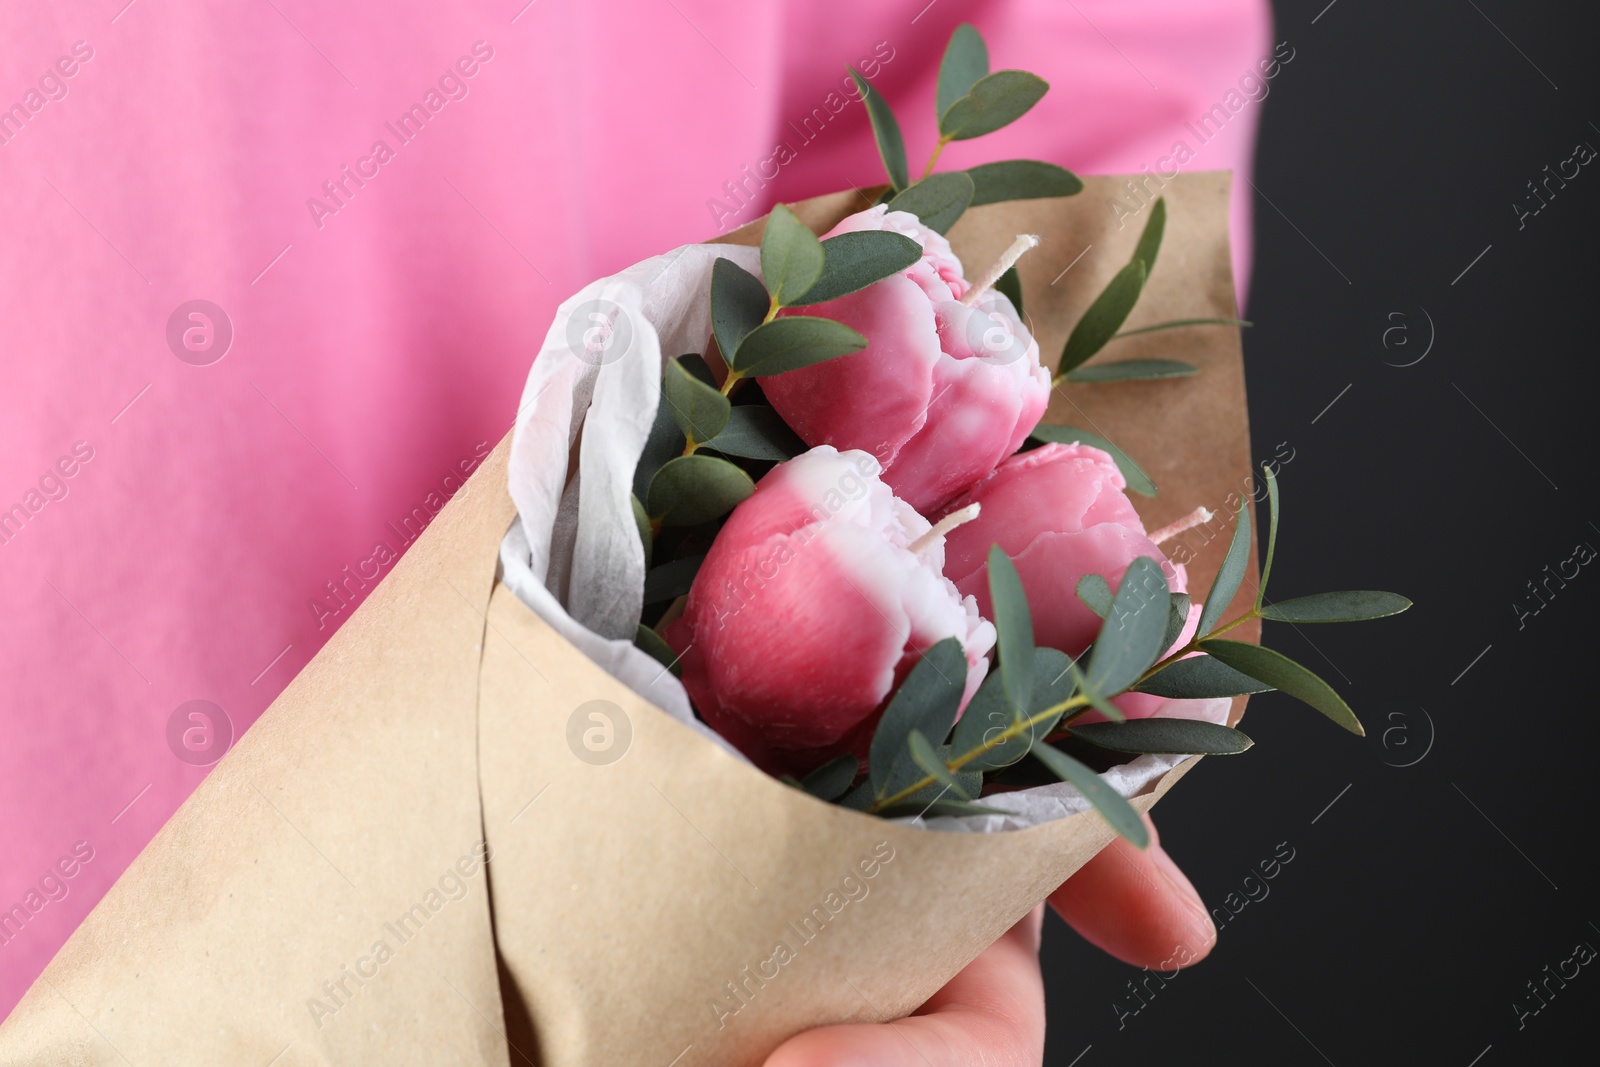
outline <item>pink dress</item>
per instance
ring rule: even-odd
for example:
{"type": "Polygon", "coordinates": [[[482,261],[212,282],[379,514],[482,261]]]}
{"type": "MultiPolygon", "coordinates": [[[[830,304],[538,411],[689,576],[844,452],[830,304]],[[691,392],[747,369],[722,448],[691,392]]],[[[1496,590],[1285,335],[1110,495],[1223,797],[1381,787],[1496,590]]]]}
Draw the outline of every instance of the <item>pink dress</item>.
{"type": "MultiPolygon", "coordinates": [[[[987,37],[994,66],[1032,69],[1053,83],[1051,94],[1014,128],[946,150],[941,168],[1015,156],[1049,159],[1084,173],[1233,168],[1247,172],[1273,45],[1265,0],[997,0],[987,3],[678,0],[668,3],[421,0],[183,4],[97,0],[93,4],[0,6],[0,198],[6,218],[0,260],[0,731],[0,1014],[7,1012],[106,889],[200,780],[230,738],[245,730],[348,615],[472,466],[507,431],[527,368],[558,301],[595,276],[756,218],[773,203],[881,180],[863,107],[840,92],[845,63],[877,68],[872,81],[899,113],[916,168],[931,150],[936,65],[952,27],[970,19],[987,37]]],[[[1240,181],[1234,203],[1235,267],[1247,277],[1249,187],[1240,181]]]]}

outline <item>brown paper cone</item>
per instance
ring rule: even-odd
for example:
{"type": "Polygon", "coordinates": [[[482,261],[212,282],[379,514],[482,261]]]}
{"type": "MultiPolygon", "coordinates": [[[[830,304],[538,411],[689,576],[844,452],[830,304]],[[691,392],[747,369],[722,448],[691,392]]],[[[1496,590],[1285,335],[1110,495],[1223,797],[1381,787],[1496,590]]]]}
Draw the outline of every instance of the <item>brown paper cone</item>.
{"type": "MultiPolygon", "coordinates": [[[[394,570],[186,802],[84,922],[0,1029],[0,1064],[167,1063],[262,1065],[473,1062],[566,1065],[755,1063],[785,1037],[818,1024],[907,1014],[1105,844],[1112,832],[1092,812],[1015,833],[980,835],[922,831],[817,802],[740,762],[631,693],[564,642],[493,578],[498,543],[511,520],[504,440],[394,570]],[[492,858],[487,873],[475,859],[484,838],[492,858]]],[[[1135,501],[1152,528],[1204,505],[1222,511],[1251,477],[1238,332],[1212,327],[1121,340],[1103,358],[1176,355],[1203,367],[1198,379],[1078,387],[1054,400],[1048,420],[1076,424],[1115,440],[1153,475],[1164,495],[1135,501]]],[[[1059,352],[1069,326],[1131,252],[1142,219],[1119,231],[1106,201],[1121,181],[1101,177],[1076,198],[974,208],[950,236],[974,275],[1020,231],[1045,238],[1021,266],[1028,313],[1047,359],[1059,352]]],[[[1233,315],[1224,174],[1190,174],[1169,182],[1167,241],[1130,328],[1167,319],[1233,315]]],[[[865,204],[853,193],[799,204],[800,216],[820,231],[865,204]]],[[[1203,595],[1226,547],[1226,530],[1203,545],[1192,536],[1191,588],[1203,595]]],[[[1146,809],[1194,762],[1189,761],[1133,801],[1146,809]]],[[[751,228],[728,238],[754,243],[751,228]]]]}

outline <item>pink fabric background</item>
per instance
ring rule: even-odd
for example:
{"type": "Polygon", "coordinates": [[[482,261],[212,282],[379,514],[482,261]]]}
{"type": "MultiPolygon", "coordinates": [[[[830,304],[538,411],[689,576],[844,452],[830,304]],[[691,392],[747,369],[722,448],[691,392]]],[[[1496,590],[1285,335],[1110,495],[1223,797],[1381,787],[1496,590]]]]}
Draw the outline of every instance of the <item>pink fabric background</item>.
{"type": "MultiPolygon", "coordinates": [[[[558,301],[594,277],[718,230],[708,201],[787,138],[798,156],[728,227],[754,219],[772,203],[881,179],[863,106],[853,102],[804,147],[788,124],[822,105],[844,70],[885,41],[894,53],[874,82],[900,114],[916,170],[931,149],[934,73],[949,31],[969,19],[987,35],[994,66],[1033,69],[1054,85],[1044,102],[1014,128],[946,151],[944,169],[1018,155],[1048,159],[1088,174],[1152,168],[1196,120],[1272,50],[1265,0],[996,0],[990,3],[676,0],[414,0],[337,4],[303,0],[92,0],[0,7],[0,107],[19,101],[81,40],[94,56],[32,100],[43,104],[0,148],[0,509],[44,503],[0,548],[0,912],[25,902],[60,858],[85,841],[93,856],[0,949],[0,1014],[7,1012],[83,917],[206,772],[175,759],[165,740],[169,715],[192,698],[216,702],[242,733],[350,612],[319,623],[310,601],[383,542],[461,460],[508,429],[522,381],[558,301]],[[209,367],[180,362],[165,342],[169,314],[194,297],[220,304],[236,329],[230,351],[209,367]],[[494,55],[405,146],[386,128],[480,40],[494,55]],[[382,138],[396,153],[320,229],[305,203],[382,138]],[[77,443],[93,457],[58,482],[44,477],[77,443]]],[[[1261,103],[1249,103],[1188,167],[1247,169],[1261,103]]],[[[1235,264],[1241,280],[1248,270],[1248,195],[1235,196],[1235,264]]]]}

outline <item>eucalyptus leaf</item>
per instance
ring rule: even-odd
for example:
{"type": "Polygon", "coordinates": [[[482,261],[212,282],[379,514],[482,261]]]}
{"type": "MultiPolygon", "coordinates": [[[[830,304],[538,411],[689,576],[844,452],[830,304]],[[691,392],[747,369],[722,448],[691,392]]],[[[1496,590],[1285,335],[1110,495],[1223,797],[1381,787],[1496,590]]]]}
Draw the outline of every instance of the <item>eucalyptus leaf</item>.
{"type": "Polygon", "coordinates": [[[1069,335],[1057,371],[1058,378],[1077,368],[1099,351],[1118,332],[1138,300],[1146,279],[1146,264],[1136,259],[1120,270],[1091,304],[1069,335]]]}
{"type": "Polygon", "coordinates": [[[1279,497],[1275,473],[1269,465],[1263,464],[1269,499],[1270,514],[1267,547],[1260,581],[1257,588],[1256,609],[1261,610],[1264,600],[1274,557],[1280,512],[1279,497]]]}
{"type": "Polygon", "coordinates": [[[770,406],[755,404],[742,404],[731,408],[726,426],[715,438],[705,442],[705,446],[727,455],[759,460],[783,461],[806,451],[806,446],[770,406]]]}
{"type": "Polygon", "coordinates": [[[805,791],[823,801],[833,801],[841,797],[850,787],[858,772],[859,762],[855,756],[847,754],[836,757],[807,774],[800,784],[805,791]]]}
{"type": "Polygon", "coordinates": [[[1162,196],[1154,204],[1131,259],[1144,261],[1147,277],[1153,271],[1163,238],[1167,215],[1165,200],[1162,196]]]}
{"type": "Polygon", "coordinates": [[[811,316],[785,315],[758,326],[744,339],[737,353],[738,368],[741,374],[751,377],[769,376],[809,366],[866,348],[867,339],[852,328],[833,320],[811,316]]]}
{"type": "Polygon", "coordinates": [[[658,399],[655,417],[634,473],[633,494],[642,501],[647,499],[650,482],[660,467],[683,452],[685,447],[685,439],[672,413],[672,406],[662,394],[658,399]]]}
{"type": "Polygon", "coordinates": [[[1118,834],[1140,849],[1146,848],[1150,843],[1148,830],[1136,809],[1089,767],[1044,743],[1034,745],[1032,753],[1052,772],[1078,789],[1118,834]]]}
{"type": "Polygon", "coordinates": [[[662,389],[663,402],[669,405],[680,429],[697,444],[706,442],[718,435],[727,423],[731,404],[717,389],[707,384],[683,365],[682,360],[671,360],[668,364],[663,377],[662,389]]]}
{"type": "Polygon", "coordinates": [[[939,69],[936,93],[936,117],[941,118],[957,100],[969,93],[977,81],[989,73],[989,59],[986,44],[977,30],[969,24],[963,23],[956,27],[950,38],[939,69]]]}
{"type": "MultiPolygon", "coordinates": [[[[957,758],[964,757],[995,739],[1019,719],[1011,709],[999,674],[989,674],[956,723],[950,749],[957,758]]],[[[1031,702],[1023,722],[1069,700],[1076,685],[1070,671],[1071,659],[1057,649],[1035,648],[1034,653],[1034,678],[1031,702]]],[[[1006,739],[963,765],[963,770],[982,771],[1008,766],[1022,759],[1035,742],[1048,736],[1065,712],[1061,709],[1044,718],[1019,735],[1006,739]]]]}
{"type": "Polygon", "coordinates": [[[909,786],[923,776],[908,751],[909,733],[915,728],[927,736],[946,738],[955,720],[968,675],[966,657],[959,640],[946,638],[927,649],[892,697],[877,726],[869,748],[869,777],[875,797],[881,799],[909,786]]]}
{"type": "Polygon", "coordinates": [[[692,376],[702,383],[714,389],[718,387],[716,377],[701,353],[690,353],[677,357],[676,362],[692,376]]]}
{"type": "Polygon", "coordinates": [[[844,233],[820,242],[825,256],[823,272],[816,283],[799,298],[788,302],[791,306],[809,306],[849,294],[908,268],[921,258],[922,248],[917,242],[901,234],[885,230],[864,230],[844,233]]]}
{"type": "Polygon", "coordinates": [[[664,526],[692,526],[719,518],[752,494],[754,487],[750,477],[738,467],[722,459],[696,454],[676,458],[663,465],[652,480],[646,500],[647,512],[664,526]]]}
{"type": "Polygon", "coordinates": [[[730,368],[734,366],[734,356],[745,337],[763,322],[770,308],[770,297],[761,281],[728,258],[718,258],[713,265],[711,288],[711,312],[713,331],[724,361],[730,368]]]}
{"type": "Polygon", "coordinates": [[[993,288],[1007,297],[1020,318],[1023,313],[1023,293],[1019,276],[1015,264],[1003,272],[996,281],[993,288]]]}
{"type": "Polygon", "coordinates": [[[1049,89],[1049,84],[1036,75],[1021,70],[1004,70],[981,77],[963,97],[956,100],[941,114],[938,129],[942,137],[952,140],[965,140],[993,132],[1015,121],[1033,107],[1049,89]]]}
{"type": "Polygon", "coordinates": [[[850,73],[867,108],[875,140],[892,189],[903,190],[909,185],[908,168],[905,146],[899,125],[892,111],[879,93],[872,90],[867,80],[855,68],[850,68],[850,73]]]}
{"type": "Polygon", "coordinates": [[[1105,693],[1091,686],[1081,668],[1074,661],[1069,669],[1075,688],[1075,694],[1082,697],[1096,710],[1113,721],[1123,721],[1126,715],[1108,699],[1105,693]]]}
{"type": "Polygon", "coordinates": [[[1167,626],[1162,645],[1164,656],[1176,644],[1186,624],[1192,603],[1191,598],[1185,593],[1175,593],[1171,595],[1167,626]]]}
{"type": "Polygon", "coordinates": [[[1119,693],[1136,682],[1161,654],[1167,626],[1170,596],[1167,581],[1159,565],[1149,557],[1134,558],[1124,574],[1111,607],[1093,647],[1086,683],[1089,690],[1109,696],[1119,693]]]}
{"type": "Polygon", "coordinates": [[[1147,496],[1157,496],[1156,486],[1145,471],[1129,456],[1111,441],[1099,435],[1071,426],[1040,423],[1030,434],[1033,439],[1048,443],[1074,444],[1079,443],[1105,451],[1113,458],[1123,476],[1129,490],[1147,496]]]}
{"type": "Polygon", "coordinates": [[[1205,699],[1254,694],[1273,690],[1273,686],[1244,674],[1208,655],[1185,657],[1164,667],[1135,686],[1136,691],[1171,699],[1205,699]]]}
{"type": "Polygon", "coordinates": [[[646,605],[669,602],[689,592],[695,577],[705,558],[705,554],[697,554],[669,561],[648,570],[645,577],[643,599],[642,603],[646,605]]]}
{"type": "Polygon", "coordinates": [[[971,796],[959,783],[947,766],[948,754],[933,745],[922,732],[914,728],[909,733],[907,740],[909,754],[919,768],[960,800],[971,800],[971,796]]]}
{"type": "Polygon", "coordinates": [[[1364,729],[1346,702],[1322,679],[1306,668],[1278,652],[1258,645],[1223,639],[1213,639],[1201,642],[1201,649],[1227,665],[1310,705],[1345,729],[1359,736],[1365,736],[1364,729]]]}
{"type": "Polygon", "coordinates": [[[1073,736],[1102,748],[1126,753],[1157,754],[1229,755],[1241,753],[1252,747],[1253,741],[1239,730],[1201,720],[1161,717],[1155,717],[1116,723],[1085,724],[1071,728],[1073,736]]]}
{"type": "Polygon", "coordinates": [[[1193,319],[1172,320],[1134,329],[1121,331],[1112,339],[1119,339],[1147,333],[1204,325],[1224,325],[1242,327],[1251,327],[1253,323],[1243,320],[1228,318],[1191,318],[1193,319]]]}
{"type": "Polygon", "coordinates": [[[1154,380],[1192,376],[1199,373],[1199,367],[1182,361],[1159,359],[1131,359],[1078,367],[1067,373],[1066,380],[1077,383],[1108,382],[1132,380],[1154,380]]]}
{"type": "Polygon", "coordinates": [[[1357,590],[1320,593],[1294,598],[1263,606],[1259,611],[1264,618],[1293,623],[1328,623],[1362,621],[1392,616],[1403,612],[1413,605],[1411,600],[1397,594],[1380,591],[1357,590]]]}
{"type": "Polygon", "coordinates": [[[990,546],[987,559],[988,581],[991,599],[991,615],[998,634],[997,646],[1004,689],[1012,710],[1017,715],[1025,714],[1030,704],[1034,672],[1033,666],[1034,634],[1030,607],[1015,565],[998,544],[990,546]]]}
{"type": "Polygon", "coordinates": [[[646,570],[650,569],[653,550],[653,533],[649,517],[645,510],[643,505],[636,495],[631,495],[630,499],[637,528],[642,542],[646,570]]]}
{"type": "Polygon", "coordinates": [[[1103,620],[1110,614],[1113,601],[1113,594],[1105,578],[1097,574],[1088,574],[1079,579],[1076,589],[1076,595],[1091,611],[1103,620]]]}
{"type": "Polygon", "coordinates": [[[1220,568],[1205,599],[1196,635],[1203,637],[1210,633],[1221,620],[1227,608],[1234,598],[1245,576],[1249,561],[1251,534],[1249,506],[1241,499],[1233,536],[1220,568]]]}
{"type": "Polygon", "coordinates": [[[946,233],[962,215],[970,204],[974,193],[973,181],[963,172],[958,171],[931,175],[896,195],[889,203],[889,210],[909,212],[917,216],[924,225],[942,234],[946,233]]]}
{"type": "Polygon", "coordinates": [[[681,675],[681,666],[678,662],[678,655],[656,631],[640,624],[636,629],[634,645],[652,656],[672,673],[675,677],[681,675]]]}
{"type": "Polygon", "coordinates": [[[769,214],[760,247],[761,266],[765,285],[781,306],[792,304],[818,281],[824,269],[824,251],[816,235],[784,204],[776,204],[769,214]]]}
{"type": "Polygon", "coordinates": [[[970,206],[1015,200],[1060,197],[1075,195],[1083,190],[1083,181],[1070,171],[1051,163],[1032,160],[1011,160],[984,164],[970,168],[966,172],[974,184],[975,192],[970,206]]]}

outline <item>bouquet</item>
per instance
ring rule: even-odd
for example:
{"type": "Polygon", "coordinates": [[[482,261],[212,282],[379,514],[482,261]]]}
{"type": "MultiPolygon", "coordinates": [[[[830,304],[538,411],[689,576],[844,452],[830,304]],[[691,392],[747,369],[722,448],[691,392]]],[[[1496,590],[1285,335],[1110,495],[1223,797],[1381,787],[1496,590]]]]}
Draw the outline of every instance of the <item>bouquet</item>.
{"type": "MultiPolygon", "coordinates": [[[[1249,749],[1237,726],[1246,695],[1278,688],[1360,734],[1352,709],[1308,669],[1252,642],[1261,621],[1336,622],[1394,614],[1410,602],[1379,591],[1266,597],[1278,531],[1276,470],[1251,473],[1226,235],[1227,175],[1173,177],[1125,232],[1091,198],[1120,184],[1025,160],[911,174],[894,115],[858,74],[889,182],[787,206],[713,244],[686,246],[591,284],[563,304],[532,370],[515,426],[379,586],[138,857],[0,1029],[0,1062],[344,1062],[755,1063],[790,1035],[824,1023],[895,1018],[912,1010],[1112,839],[1145,840],[1140,816],[1201,756],[1249,749]],[[1271,505],[1259,581],[1252,507],[1271,505]]],[[[1031,73],[991,70],[981,37],[965,26],[952,37],[938,77],[939,149],[1021,119],[1047,86],[1031,73]]]]}

